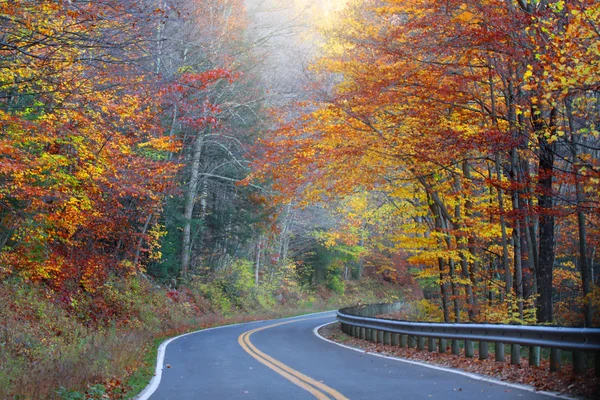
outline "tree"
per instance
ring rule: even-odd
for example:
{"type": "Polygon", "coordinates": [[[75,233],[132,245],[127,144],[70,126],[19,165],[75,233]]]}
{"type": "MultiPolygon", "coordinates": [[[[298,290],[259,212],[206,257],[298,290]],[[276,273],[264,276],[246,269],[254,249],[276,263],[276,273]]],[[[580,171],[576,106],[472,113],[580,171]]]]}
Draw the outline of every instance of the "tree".
{"type": "MultiPolygon", "coordinates": [[[[459,321],[464,310],[470,319],[485,318],[495,313],[492,308],[503,308],[504,318],[522,320],[527,315],[525,308],[537,296],[538,321],[547,322],[554,320],[552,274],[557,261],[555,245],[557,222],[563,223],[563,212],[586,200],[565,201],[565,186],[575,194],[585,192],[577,165],[571,168],[574,147],[563,139],[568,121],[566,103],[560,103],[570,91],[595,97],[596,49],[584,54],[583,46],[590,46],[598,15],[594,4],[586,2],[437,1],[433,0],[412,1],[370,0],[351,5],[339,25],[330,31],[327,52],[315,65],[317,96],[310,104],[296,104],[305,111],[300,117],[288,119],[263,144],[268,149],[256,168],[255,177],[275,179],[276,188],[291,196],[300,196],[305,202],[347,198],[362,193],[385,193],[390,203],[404,211],[400,221],[413,219],[423,232],[421,239],[413,229],[399,229],[406,238],[395,243],[412,243],[413,261],[437,270],[445,317],[459,321]],[[582,61],[575,79],[553,74],[553,69],[571,61],[560,49],[582,61]],[[585,15],[586,23],[569,16],[585,15]],[[548,82],[561,82],[562,86],[553,86],[548,82]],[[561,190],[555,183],[560,176],[561,190]]],[[[596,153],[583,158],[596,164],[596,153]]],[[[587,137],[597,140],[595,132],[587,137]]]]}

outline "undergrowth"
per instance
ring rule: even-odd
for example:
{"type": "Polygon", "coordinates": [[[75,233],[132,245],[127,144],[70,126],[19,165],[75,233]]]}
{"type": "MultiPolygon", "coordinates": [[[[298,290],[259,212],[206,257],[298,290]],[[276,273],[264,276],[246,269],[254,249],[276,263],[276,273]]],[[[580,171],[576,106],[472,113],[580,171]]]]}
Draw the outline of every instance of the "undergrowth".
{"type": "Polygon", "coordinates": [[[293,280],[280,277],[255,286],[247,264],[240,263],[201,280],[193,279],[174,290],[159,286],[140,274],[127,277],[114,277],[106,284],[92,292],[64,292],[53,290],[42,284],[34,284],[15,279],[0,283],[0,398],[25,399],[115,399],[130,398],[145,387],[154,373],[157,346],[165,339],[178,334],[208,327],[260,319],[272,318],[336,308],[343,305],[391,300],[396,300],[397,287],[373,281],[347,282],[342,295],[324,287],[311,290],[298,286],[293,280]]]}

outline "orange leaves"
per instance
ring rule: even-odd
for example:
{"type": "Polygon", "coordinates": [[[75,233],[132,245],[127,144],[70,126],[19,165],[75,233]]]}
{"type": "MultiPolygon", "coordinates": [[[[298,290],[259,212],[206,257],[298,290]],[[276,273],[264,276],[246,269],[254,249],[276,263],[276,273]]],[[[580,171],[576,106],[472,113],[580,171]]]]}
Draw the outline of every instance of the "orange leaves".
{"type": "Polygon", "coordinates": [[[132,64],[119,59],[135,34],[130,27],[130,14],[111,2],[83,5],[76,10],[68,3],[40,2],[2,2],[0,12],[14,17],[1,28],[11,46],[0,47],[3,57],[0,65],[0,117],[3,133],[0,137],[0,227],[6,235],[1,254],[9,269],[31,280],[46,280],[55,287],[61,287],[71,280],[88,292],[101,283],[110,270],[121,271],[119,260],[133,254],[147,235],[140,227],[140,221],[159,210],[161,194],[170,187],[169,180],[176,171],[176,166],[166,160],[165,153],[177,150],[178,143],[161,134],[162,128],[155,112],[161,108],[159,96],[149,88],[146,76],[132,64]],[[112,37],[103,36],[110,30],[112,37]]]}

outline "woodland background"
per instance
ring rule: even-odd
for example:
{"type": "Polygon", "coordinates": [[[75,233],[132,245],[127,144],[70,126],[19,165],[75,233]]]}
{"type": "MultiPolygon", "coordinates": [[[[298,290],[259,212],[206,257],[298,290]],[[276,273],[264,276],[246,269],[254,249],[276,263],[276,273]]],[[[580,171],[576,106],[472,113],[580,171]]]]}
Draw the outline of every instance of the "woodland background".
{"type": "Polygon", "coordinates": [[[590,327],[600,325],[598,269],[600,166],[600,5],[591,0],[360,0],[311,4],[228,0],[108,0],[100,2],[31,0],[0,3],[0,396],[79,398],[108,395],[115,398],[142,388],[152,374],[153,342],[165,336],[216,323],[357,303],[399,299],[411,304],[409,319],[455,322],[547,323],[590,327]],[[308,20],[320,23],[318,32],[305,26],[308,20]]]}

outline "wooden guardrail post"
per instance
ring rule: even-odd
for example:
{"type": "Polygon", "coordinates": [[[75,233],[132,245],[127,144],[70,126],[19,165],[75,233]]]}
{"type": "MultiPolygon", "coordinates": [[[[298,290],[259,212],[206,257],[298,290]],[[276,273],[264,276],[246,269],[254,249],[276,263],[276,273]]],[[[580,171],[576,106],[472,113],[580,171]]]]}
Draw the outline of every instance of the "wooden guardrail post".
{"type": "Polygon", "coordinates": [[[465,340],[465,357],[473,358],[473,357],[475,354],[475,348],[473,345],[473,341],[471,340],[465,340]]]}
{"type": "Polygon", "coordinates": [[[540,366],[540,347],[538,346],[530,346],[529,349],[529,366],[533,366],[538,367],[540,366]]]}
{"type": "Polygon", "coordinates": [[[484,341],[480,341],[479,344],[479,359],[482,360],[486,360],[488,357],[489,350],[489,346],[488,342],[484,341]]]}
{"type": "Polygon", "coordinates": [[[400,335],[397,333],[392,333],[391,336],[391,345],[394,346],[399,346],[399,341],[400,335]]]}
{"type": "Polygon", "coordinates": [[[400,347],[404,348],[408,346],[408,335],[400,335],[400,342],[399,347],[400,347]]]}
{"type": "Polygon", "coordinates": [[[416,337],[411,335],[409,335],[408,338],[408,347],[411,348],[415,348],[416,346],[416,337]]]}
{"type": "Polygon", "coordinates": [[[560,370],[561,368],[561,351],[560,349],[552,348],[550,351],[550,371],[552,372],[556,372],[560,370]]]}
{"type": "Polygon", "coordinates": [[[472,340],[465,340],[464,344],[465,348],[465,357],[472,358],[474,355],[474,345],[472,340]]]}
{"type": "Polygon", "coordinates": [[[387,331],[385,333],[384,331],[383,342],[386,345],[391,345],[391,333],[387,331]]]}
{"type": "Polygon", "coordinates": [[[424,350],[425,348],[425,337],[421,336],[418,336],[417,339],[417,346],[418,350],[424,350]]]}
{"type": "Polygon", "coordinates": [[[521,358],[520,350],[521,346],[517,344],[512,344],[511,347],[511,363],[512,365],[516,365],[520,364],[521,358]]]}
{"type": "Polygon", "coordinates": [[[582,375],[585,373],[586,369],[586,357],[584,352],[577,351],[573,351],[573,371],[575,375],[582,375]]]}
{"type": "Polygon", "coordinates": [[[438,349],[439,353],[444,354],[446,353],[446,339],[442,338],[439,338],[439,345],[438,349]]]}
{"type": "Polygon", "coordinates": [[[499,342],[495,342],[495,361],[498,362],[504,362],[505,360],[505,356],[504,351],[505,353],[505,347],[504,343],[499,342]]]}
{"type": "Polygon", "coordinates": [[[380,330],[378,330],[377,335],[377,343],[384,343],[384,332],[380,330]]]}
{"type": "Polygon", "coordinates": [[[459,355],[460,353],[460,347],[459,340],[457,339],[452,339],[451,344],[451,351],[453,355],[459,355]]]}
{"type": "Polygon", "coordinates": [[[435,339],[432,337],[428,337],[428,351],[430,352],[434,352],[435,350],[435,339]]]}

